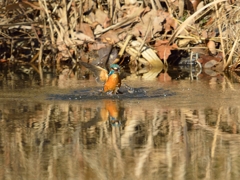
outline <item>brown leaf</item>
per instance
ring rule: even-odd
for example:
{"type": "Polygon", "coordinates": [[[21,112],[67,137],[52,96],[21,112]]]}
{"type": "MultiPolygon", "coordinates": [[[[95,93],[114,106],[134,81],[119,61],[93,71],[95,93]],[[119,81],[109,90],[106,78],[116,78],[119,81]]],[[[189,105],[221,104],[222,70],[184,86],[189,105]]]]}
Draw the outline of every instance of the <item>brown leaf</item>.
{"type": "MultiPolygon", "coordinates": [[[[157,11],[153,10],[151,10],[151,11],[147,13],[142,17],[140,22],[135,25],[132,30],[132,34],[136,36],[140,36],[140,34],[143,38],[145,36],[148,28],[149,25],[151,29],[149,32],[151,32],[152,29],[153,34],[154,34],[159,31],[162,31],[162,23],[165,19],[161,16],[158,16],[158,15],[157,11]],[[149,21],[151,21],[150,25],[149,22],[149,21]]],[[[149,35],[150,37],[150,34],[149,35]]]]}
{"type": "Polygon", "coordinates": [[[190,1],[192,4],[194,11],[194,13],[197,9],[198,4],[202,1],[200,0],[190,0],[190,1]]]}
{"type": "Polygon", "coordinates": [[[203,30],[202,33],[202,37],[206,39],[207,37],[208,39],[208,34],[207,30],[203,30]]]}
{"type": "Polygon", "coordinates": [[[186,7],[185,10],[189,11],[191,14],[194,13],[194,8],[192,2],[191,1],[193,0],[184,0],[185,6],[186,7]]]}
{"type": "Polygon", "coordinates": [[[190,44],[191,39],[186,39],[188,38],[184,39],[179,39],[177,43],[178,47],[185,47],[189,44],[190,44]]]}
{"type": "Polygon", "coordinates": [[[8,62],[7,61],[7,60],[3,58],[1,60],[0,58],[0,63],[8,62]]]}
{"type": "Polygon", "coordinates": [[[133,5],[138,1],[136,0],[125,0],[125,4],[128,5],[130,4],[133,5]]]}
{"type": "Polygon", "coordinates": [[[140,6],[134,5],[130,5],[128,6],[124,6],[123,5],[122,10],[124,10],[126,14],[125,18],[130,17],[137,15],[140,15],[141,13],[145,13],[149,11],[149,8],[145,8],[145,9],[140,6]]]}
{"type": "Polygon", "coordinates": [[[123,34],[120,33],[122,33],[123,30],[124,32],[124,29],[119,29],[117,30],[110,30],[102,35],[101,38],[102,42],[105,42],[111,44],[115,44],[121,40],[123,40],[120,38],[124,38],[123,34]],[[121,37],[120,34],[123,35],[121,37]]]}
{"type": "Polygon", "coordinates": [[[212,59],[212,60],[209,61],[204,64],[204,68],[211,68],[215,66],[215,65],[219,63],[218,61],[212,59]]]}
{"type": "Polygon", "coordinates": [[[72,35],[72,40],[80,40],[86,42],[94,42],[94,39],[93,39],[85,34],[83,33],[73,32],[72,35]]]}
{"type": "Polygon", "coordinates": [[[34,8],[32,9],[36,9],[40,10],[43,8],[40,8],[40,6],[38,2],[30,2],[27,0],[22,0],[22,3],[25,7],[29,7],[27,6],[34,8]]]}
{"type": "Polygon", "coordinates": [[[159,47],[155,49],[157,49],[157,53],[161,59],[166,60],[167,60],[169,56],[171,53],[171,48],[167,45],[160,45],[162,46],[157,46],[159,47]]]}
{"type": "Polygon", "coordinates": [[[168,32],[172,30],[172,29],[176,29],[178,25],[176,20],[173,18],[172,19],[172,15],[167,12],[161,10],[158,12],[160,17],[161,15],[165,20],[166,18],[166,23],[164,25],[165,32],[168,32]]]}
{"type": "Polygon", "coordinates": [[[84,2],[83,0],[84,4],[83,2],[83,13],[89,12],[94,8],[92,7],[96,6],[96,3],[94,1],[90,0],[84,2]]]}
{"type": "Polygon", "coordinates": [[[88,49],[89,51],[98,50],[102,48],[104,48],[108,45],[107,44],[100,42],[96,42],[94,43],[88,44],[88,49]]]}
{"type": "Polygon", "coordinates": [[[76,26],[76,31],[82,31],[82,33],[83,33],[93,39],[94,39],[94,35],[92,30],[89,24],[85,23],[80,23],[82,24],[78,24],[77,28],[76,26]]]}
{"type": "Polygon", "coordinates": [[[166,72],[164,73],[160,73],[160,75],[158,77],[158,81],[163,82],[168,82],[172,80],[171,76],[168,76],[170,75],[166,72]]]}
{"type": "Polygon", "coordinates": [[[107,28],[110,24],[110,20],[107,14],[102,11],[103,10],[97,9],[95,14],[95,18],[97,22],[101,24],[103,28],[107,28]]]}
{"type": "Polygon", "coordinates": [[[198,62],[200,62],[203,66],[204,68],[204,65],[208,62],[212,60],[214,60],[218,62],[220,62],[223,58],[222,57],[222,53],[218,53],[218,54],[214,56],[208,55],[201,55],[199,59],[198,58],[198,62]]]}
{"type": "Polygon", "coordinates": [[[167,44],[169,43],[168,40],[157,40],[154,46],[156,51],[157,51],[157,53],[161,59],[166,60],[167,60],[170,54],[171,54],[171,50],[177,49],[178,48],[176,44],[171,45],[167,44]]]}
{"type": "Polygon", "coordinates": [[[209,40],[209,43],[208,41],[207,46],[209,50],[211,53],[211,54],[215,55],[217,53],[215,45],[215,42],[211,40],[209,40]]]}
{"type": "Polygon", "coordinates": [[[204,44],[197,44],[197,46],[196,44],[192,50],[193,53],[203,54],[207,54],[208,53],[206,49],[205,50],[206,45],[204,44]]]}
{"type": "Polygon", "coordinates": [[[9,11],[14,10],[20,8],[19,3],[12,3],[14,4],[10,4],[6,6],[6,11],[9,11]]]}
{"type": "Polygon", "coordinates": [[[155,16],[157,17],[154,17],[152,22],[153,26],[153,34],[156,34],[154,33],[159,32],[163,30],[162,22],[164,21],[164,18],[159,16],[155,16]]]}

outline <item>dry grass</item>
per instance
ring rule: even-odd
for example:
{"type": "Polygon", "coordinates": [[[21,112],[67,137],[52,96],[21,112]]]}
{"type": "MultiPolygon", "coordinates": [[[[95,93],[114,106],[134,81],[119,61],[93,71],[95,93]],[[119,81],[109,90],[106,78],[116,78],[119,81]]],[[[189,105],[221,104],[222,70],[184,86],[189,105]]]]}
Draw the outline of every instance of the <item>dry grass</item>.
{"type": "MultiPolygon", "coordinates": [[[[101,36],[112,30],[123,30],[119,33],[124,39],[117,38],[117,44],[115,37],[103,36],[107,39],[111,39],[111,43],[107,42],[118,47],[121,58],[125,53],[130,54],[131,58],[132,64],[139,64],[163,67],[162,61],[167,62],[167,57],[160,60],[161,54],[157,58],[154,47],[148,43],[158,40],[169,41],[170,46],[177,42],[181,49],[190,49],[197,44],[206,44],[210,40],[216,43],[216,47],[217,52],[222,52],[224,71],[238,60],[239,48],[238,37],[239,7],[237,3],[233,4],[228,4],[227,0],[216,0],[207,4],[195,12],[191,15],[186,14],[186,10],[181,9],[175,10],[172,4],[166,1],[164,7],[155,0],[143,1],[146,3],[125,4],[117,0],[92,2],[78,0],[64,1],[60,2],[41,0],[34,2],[25,0],[20,2],[9,1],[5,1],[1,13],[0,27],[1,31],[0,34],[1,46],[5,49],[4,53],[1,52],[0,57],[9,60],[15,60],[22,59],[30,62],[47,63],[49,54],[53,62],[59,62],[70,60],[74,63],[78,61],[80,56],[79,52],[90,44],[95,44],[98,38],[105,43],[101,36]],[[152,11],[161,12],[163,8],[167,8],[169,14],[161,20],[168,23],[162,23],[163,32],[152,33],[156,25],[153,18],[149,18],[146,28],[142,37],[132,33],[137,31],[130,31],[134,28],[133,24],[142,23],[138,20],[144,17],[149,10],[145,7],[147,3],[151,3],[152,11]],[[93,17],[95,12],[100,12],[111,18],[110,20],[102,23],[109,23],[111,25],[101,24],[101,28],[97,30],[96,21],[93,17]],[[93,34],[89,34],[83,30],[82,22],[86,24],[93,30],[93,34]],[[201,26],[201,22],[210,17],[215,18],[214,22],[201,26]],[[218,31],[215,35],[203,36],[203,31],[210,32],[218,31]],[[134,11],[123,18],[121,13],[129,13],[125,9],[134,11]],[[145,55],[144,49],[151,49],[154,51],[148,52],[149,58],[145,55]],[[174,21],[180,24],[176,30],[172,23],[174,21]],[[132,42],[137,39],[139,46],[134,47],[132,42]],[[188,17],[182,22],[177,18],[183,18],[183,16],[188,17]],[[20,51],[24,51],[29,53],[22,56],[20,51]],[[131,37],[129,40],[125,37],[131,37]],[[126,35],[122,35],[127,31],[126,35]]],[[[163,48],[170,48],[166,46],[163,48]]]]}

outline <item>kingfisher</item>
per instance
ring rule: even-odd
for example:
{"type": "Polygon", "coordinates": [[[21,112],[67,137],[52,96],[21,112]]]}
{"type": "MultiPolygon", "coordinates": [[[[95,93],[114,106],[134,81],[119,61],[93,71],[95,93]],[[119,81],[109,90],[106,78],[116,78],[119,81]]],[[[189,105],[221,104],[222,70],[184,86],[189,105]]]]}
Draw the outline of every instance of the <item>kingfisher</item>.
{"type": "Polygon", "coordinates": [[[121,85],[120,70],[120,66],[117,64],[113,64],[109,67],[111,68],[109,73],[108,76],[107,80],[104,85],[104,92],[112,94],[115,94],[119,92],[120,91],[118,91],[121,85]]]}
{"type": "Polygon", "coordinates": [[[121,85],[120,66],[117,64],[113,64],[110,66],[110,70],[108,74],[108,72],[106,69],[102,68],[99,66],[93,65],[85,62],[81,62],[82,65],[89,69],[97,76],[96,80],[99,81],[104,82],[103,92],[104,92],[111,95],[114,94],[120,93],[119,89],[121,86],[121,85]]]}

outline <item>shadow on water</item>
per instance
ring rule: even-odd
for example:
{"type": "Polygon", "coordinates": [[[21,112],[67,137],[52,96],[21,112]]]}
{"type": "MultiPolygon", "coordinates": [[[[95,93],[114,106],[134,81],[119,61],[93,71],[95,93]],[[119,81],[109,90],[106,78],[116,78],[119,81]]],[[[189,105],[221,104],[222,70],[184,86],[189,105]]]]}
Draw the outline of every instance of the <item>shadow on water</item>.
{"type": "Polygon", "coordinates": [[[45,86],[40,86],[33,81],[18,82],[21,86],[6,79],[2,81],[0,99],[0,179],[124,179],[128,180],[139,179],[240,179],[240,159],[239,155],[240,141],[240,128],[239,124],[240,104],[236,99],[240,98],[239,84],[229,84],[224,77],[219,76],[192,81],[184,79],[162,83],[157,80],[152,82],[125,80],[135,89],[122,88],[123,94],[110,96],[98,94],[100,87],[96,87],[95,80],[93,85],[85,84],[85,80],[65,79],[61,77],[58,79],[50,78],[45,81],[45,86]]]}

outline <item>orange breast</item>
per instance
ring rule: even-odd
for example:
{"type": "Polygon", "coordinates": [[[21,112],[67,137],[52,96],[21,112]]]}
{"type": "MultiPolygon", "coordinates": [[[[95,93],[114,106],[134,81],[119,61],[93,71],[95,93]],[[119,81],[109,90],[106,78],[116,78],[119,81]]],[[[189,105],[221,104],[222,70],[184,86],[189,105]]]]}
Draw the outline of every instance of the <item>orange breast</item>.
{"type": "Polygon", "coordinates": [[[108,79],[104,86],[104,92],[113,91],[115,91],[116,88],[120,88],[121,84],[121,79],[119,78],[119,74],[112,74],[108,79]]]}

